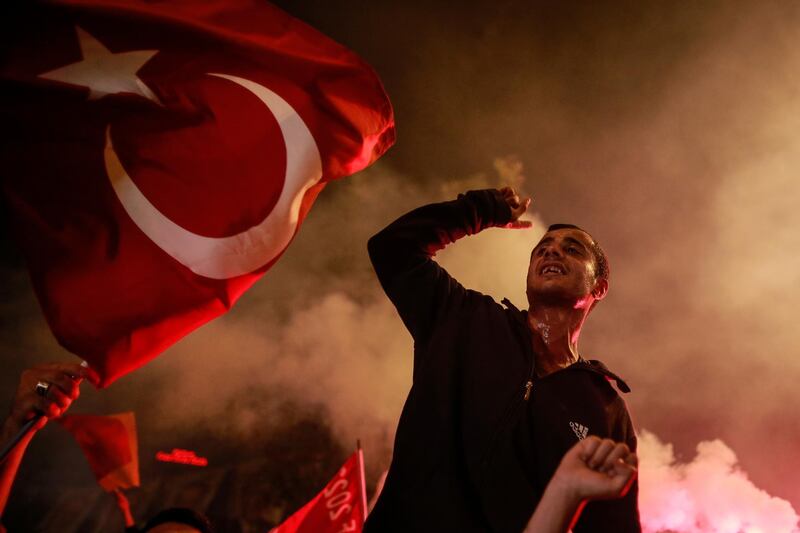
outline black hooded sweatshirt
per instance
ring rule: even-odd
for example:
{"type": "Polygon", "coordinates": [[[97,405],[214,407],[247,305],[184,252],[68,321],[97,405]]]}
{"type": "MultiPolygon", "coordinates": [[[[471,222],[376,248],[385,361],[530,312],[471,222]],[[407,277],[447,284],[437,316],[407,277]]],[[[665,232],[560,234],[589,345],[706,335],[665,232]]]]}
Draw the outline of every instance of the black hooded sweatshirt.
{"type": "MultiPolygon", "coordinates": [[[[625,404],[610,382],[614,380],[621,391],[629,392],[627,385],[600,362],[583,360],[542,378],[535,377],[531,334],[524,313],[505,300],[501,306],[488,296],[463,287],[432,259],[436,252],[461,237],[510,222],[512,212],[497,190],[482,190],[461,194],[457,200],[424,206],[406,214],[369,240],[368,251],[379,280],[414,340],[413,382],[398,424],[392,461],[382,494],[365,524],[365,533],[396,532],[521,532],[565,452],[587,434],[625,442],[635,451],[636,437],[625,404]]],[[[637,505],[638,486],[636,482],[624,499],[588,503],[574,532],[640,532],[637,505]]]]}

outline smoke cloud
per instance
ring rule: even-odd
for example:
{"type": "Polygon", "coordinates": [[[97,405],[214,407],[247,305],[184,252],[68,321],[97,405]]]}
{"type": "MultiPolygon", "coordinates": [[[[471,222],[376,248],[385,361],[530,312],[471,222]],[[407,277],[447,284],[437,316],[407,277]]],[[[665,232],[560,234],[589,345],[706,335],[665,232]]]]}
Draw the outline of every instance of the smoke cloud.
{"type": "Polygon", "coordinates": [[[797,531],[799,517],[788,501],[771,496],[755,486],[738,466],[736,454],[720,440],[705,441],[698,444],[696,457],[687,464],[676,460],[672,445],[663,442],[651,432],[640,431],[640,458],[639,472],[640,488],[640,508],[643,530],[647,533],[673,532],[688,533],[768,533],[789,533],[797,531]]]}

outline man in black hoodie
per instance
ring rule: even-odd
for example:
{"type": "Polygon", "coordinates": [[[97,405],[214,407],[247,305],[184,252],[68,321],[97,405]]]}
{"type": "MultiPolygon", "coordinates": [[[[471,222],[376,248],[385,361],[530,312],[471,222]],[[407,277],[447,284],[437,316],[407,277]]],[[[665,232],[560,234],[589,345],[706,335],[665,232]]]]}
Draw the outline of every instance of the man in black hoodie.
{"type": "MultiPolygon", "coordinates": [[[[635,453],[636,437],[625,404],[611,383],[628,393],[627,385],[598,361],[583,359],[578,350],[578,337],[587,316],[608,291],[609,264],[601,248],[588,233],[572,225],[553,225],[532,251],[527,281],[528,311],[520,311],[505,299],[502,306],[490,297],[463,287],[432,259],[436,252],[457,239],[491,227],[528,227],[520,218],[530,204],[510,189],[471,191],[452,201],[424,206],[408,213],[370,239],[368,249],[380,282],[414,340],[413,382],[398,425],[392,462],[382,493],[365,526],[366,533],[396,531],[521,532],[565,452],[589,434],[625,443],[635,453]]],[[[622,499],[589,503],[574,528],[575,533],[594,531],[623,533],[639,531],[636,482],[622,499]]]]}

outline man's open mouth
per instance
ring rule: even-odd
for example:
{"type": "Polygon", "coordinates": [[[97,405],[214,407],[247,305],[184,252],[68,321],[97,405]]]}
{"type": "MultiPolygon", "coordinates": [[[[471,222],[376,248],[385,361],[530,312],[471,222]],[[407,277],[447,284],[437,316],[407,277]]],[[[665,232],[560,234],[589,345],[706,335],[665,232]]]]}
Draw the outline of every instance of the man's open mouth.
{"type": "Polygon", "coordinates": [[[552,263],[543,265],[540,269],[540,275],[551,274],[562,274],[562,275],[566,273],[566,269],[562,266],[558,264],[552,263]]]}

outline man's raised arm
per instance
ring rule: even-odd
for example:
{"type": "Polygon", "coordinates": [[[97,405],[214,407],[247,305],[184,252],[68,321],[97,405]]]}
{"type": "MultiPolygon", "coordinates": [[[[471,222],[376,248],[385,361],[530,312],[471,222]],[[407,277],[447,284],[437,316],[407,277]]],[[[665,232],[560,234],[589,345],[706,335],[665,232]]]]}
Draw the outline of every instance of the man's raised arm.
{"type": "Polygon", "coordinates": [[[368,247],[370,257],[382,287],[397,309],[403,321],[417,343],[426,341],[439,314],[466,293],[464,288],[432,260],[434,253],[465,235],[471,235],[489,227],[529,227],[529,223],[518,220],[530,203],[530,199],[521,199],[512,188],[472,191],[462,194],[456,200],[423,206],[405,214],[369,240],[368,247]]]}

